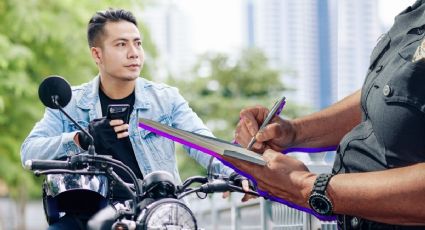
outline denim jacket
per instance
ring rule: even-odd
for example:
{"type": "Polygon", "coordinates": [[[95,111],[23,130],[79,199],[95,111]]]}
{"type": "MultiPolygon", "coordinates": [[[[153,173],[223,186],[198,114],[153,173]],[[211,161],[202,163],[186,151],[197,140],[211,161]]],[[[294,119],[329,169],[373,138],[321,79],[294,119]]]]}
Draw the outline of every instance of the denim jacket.
{"type": "MultiPolygon", "coordinates": [[[[143,175],[159,170],[167,171],[173,175],[176,182],[181,182],[177,166],[174,142],[138,127],[138,118],[147,118],[181,129],[205,135],[212,136],[212,134],[197,115],[189,106],[187,101],[179,94],[178,89],[162,84],[155,83],[142,78],[137,78],[135,89],[135,104],[129,120],[129,136],[139,166],[143,175]]],[[[57,110],[47,108],[43,117],[35,126],[23,143],[21,150],[21,157],[22,163],[31,159],[58,159],[84,151],[72,140],[78,129],[69,119],[57,110]]],[[[98,92],[100,79],[98,75],[92,81],[73,88],[71,102],[63,109],[83,127],[87,128],[91,120],[102,117],[101,106],[98,92]]],[[[211,157],[207,154],[188,147],[183,146],[187,153],[204,167],[208,166],[211,157]]],[[[212,166],[213,172],[228,175],[234,171],[214,158],[212,166]]]]}

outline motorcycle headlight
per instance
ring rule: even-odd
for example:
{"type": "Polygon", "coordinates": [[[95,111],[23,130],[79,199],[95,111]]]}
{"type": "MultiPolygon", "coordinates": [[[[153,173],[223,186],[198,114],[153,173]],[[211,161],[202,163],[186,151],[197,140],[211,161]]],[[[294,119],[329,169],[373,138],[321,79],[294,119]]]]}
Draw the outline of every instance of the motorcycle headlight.
{"type": "Polygon", "coordinates": [[[149,205],[142,211],[140,215],[137,219],[137,223],[139,223],[144,229],[155,230],[164,230],[169,229],[182,230],[197,229],[197,225],[196,220],[193,214],[189,208],[185,204],[178,200],[174,199],[163,199],[153,203],[149,205]]]}

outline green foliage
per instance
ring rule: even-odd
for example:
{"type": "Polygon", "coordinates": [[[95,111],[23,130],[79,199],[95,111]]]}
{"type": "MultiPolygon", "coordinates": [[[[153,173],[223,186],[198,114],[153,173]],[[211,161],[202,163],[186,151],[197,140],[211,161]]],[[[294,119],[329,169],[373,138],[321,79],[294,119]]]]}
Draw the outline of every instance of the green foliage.
{"type": "MultiPolygon", "coordinates": [[[[198,63],[194,68],[194,77],[187,79],[170,79],[169,84],[177,86],[180,90],[181,94],[189,101],[192,108],[213,131],[216,136],[228,140],[233,139],[233,131],[239,119],[239,112],[244,108],[249,106],[262,105],[270,108],[276,100],[283,95],[286,89],[281,80],[279,71],[270,68],[263,53],[256,49],[248,49],[242,51],[239,57],[235,60],[223,54],[206,54],[201,57],[198,63]]],[[[284,110],[285,116],[293,117],[295,114],[294,106],[290,105],[284,110]]]]}
{"type": "Polygon", "coordinates": [[[180,177],[184,180],[192,176],[199,175],[206,175],[206,169],[202,167],[193,159],[188,156],[185,152],[182,145],[178,144],[176,146],[176,153],[180,177]]]}
{"type": "MultiPolygon", "coordinates": [[[[181,94],[188,100],[192,108],[217,137],[225,140],[232,141],[234,134],[234,130],[239,120],[239,112],[244,108],[250,106],[261,105],[271,108],[274,102],[288,90],[282,83],[279,71],[270,68],[263,53],[257,49],[248,49],[242,51],[238,57],[233,59],[224,54],[210,53],[203,55],[193,69],[194,77],[187,79],[174,78],[169,80],[169,84],[176,86],[180,89],[181,94]]],[[[191,168],[195,170],[191,174],[198,174],[203,172],[202,168],[192,166],[193,162],[187,160],[187,157],[179,156],[180,168],[186,169],[191,168]]],[[[297,107],[288,103],[283,112],[285,116],[290,117],[296,116],[297,107]]]]}
{"type": "MultiPolygon", "coordinates": [[[[84,1],[64,0],[60,1],[52,0],[1,0],[0,5],[0,129],[0,179],[6,182],[13,197],[40,196],[40,183],[34,178],[30,172],[24,172],[21,165],[19,152],[21,144],[30,131],[36,121],[40,119],[45,107],[39,102],[37,94],[38,85],[46,76],[55,74],[63,76],[73,84],[78,84],[87,81],[97,74],[97,69],[91,58],[86,38],[86,29],[88,21],[95,12],[109,7],[130,9],[137,15],[134,10],[143,10],[140,1],[125,2],[114,0],[102,1],[98,0],[84,1]],[[18,194],[22,189],[23,184],[26,188],[25,194],[18,194]]],[[[151,41],[147,32],[142,30],[144,41],[144,47],[148,56],[154,58],[156,54],[151,41]]],[[[145,69],[143,75],[150,78],[149,69],[145,69]]],[[[144,27],[139,19],[140,27],[144,27]]]]}

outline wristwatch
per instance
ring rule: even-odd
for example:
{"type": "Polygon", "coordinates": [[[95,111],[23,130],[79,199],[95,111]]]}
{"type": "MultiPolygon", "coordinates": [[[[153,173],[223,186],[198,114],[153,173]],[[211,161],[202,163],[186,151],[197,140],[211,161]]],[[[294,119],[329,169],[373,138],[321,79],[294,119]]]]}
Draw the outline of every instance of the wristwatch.
{"type": "Polygon", "coordinates": [[[315,182],[310,196],[308,201],[311,208],[312,209],[317,213],[321,215],[328,216],[332,215],[333,213],[333,206],[331,200],[327,197],[326,193],[326,189],[329,182],[333,175],[334,174],[319,174],[317,177],[315,182]]]}

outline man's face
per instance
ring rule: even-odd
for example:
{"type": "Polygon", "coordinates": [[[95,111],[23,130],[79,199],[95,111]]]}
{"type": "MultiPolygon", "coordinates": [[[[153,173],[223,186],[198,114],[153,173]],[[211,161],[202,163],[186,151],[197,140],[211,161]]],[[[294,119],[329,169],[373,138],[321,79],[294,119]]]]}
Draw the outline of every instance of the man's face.
{"type": "Polygon", "coordinates": [[[136,79],[139,77],[144,61],[144,51],[142,47],[142,43],[139,30],[134,24],[126,21],[121,21],[117,22],[107,22],[104,27],[104,34],[100,35],[99,44],[100,47],[92,47],[92,55],[98,65],[101,76],[105,79],[116,80],[131,81],[136,79]]]}

